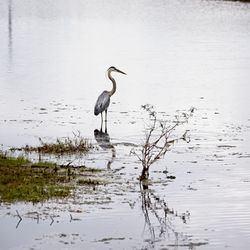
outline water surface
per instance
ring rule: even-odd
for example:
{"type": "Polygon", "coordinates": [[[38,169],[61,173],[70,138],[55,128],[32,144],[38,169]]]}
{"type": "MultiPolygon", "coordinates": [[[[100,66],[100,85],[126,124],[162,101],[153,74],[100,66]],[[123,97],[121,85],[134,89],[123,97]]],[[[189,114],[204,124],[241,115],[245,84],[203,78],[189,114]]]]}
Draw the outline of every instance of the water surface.
{"type": "MultiPolygon", "coordinates": [[[[104,89],[111,90],[111,84],[105,75],[106,69],[112,65],[126,72],[128,76],[116,75],[118,86],[109,109],[108,132],[116,151],[115,160],[111,150],[100,149],[79,160],[91,166],[106,168],[108,162],[112,160],[112,170],[123,168],[119,171],[107,172],[107,177],[117,181],[108,188],[100,188],[95,196],[90,196],[93,200],[98,197],[108,197],[113,201],[105,205],[76,204],[71,200],[65,204],[13,205],[1,207],[0,229],[1,243],[4,249],[25,249],[33,247],[37,249],[73,248],[102,249],[150,249],[183,248],[220,249],[226,247],[233,249],[247,249],[250,243],[249,220],[250,195],[248,191],[250,187],[249,159],[250,119],[249,100],[250,84],[250,4],[231,1],[131,1],[99,1],[5,0],[0,2],[0,143],[3,149],[38,143],[38,137],[48,140],[70,135],[78,130],[95,144],[94,130],[100,128],[100,117],[93,116],[93,108],[97,97],[104,89]],[[151,178],[153,183],[149,193],[141,193],[137,179],[140,172],[140,164],[129,154],[132,143],[139,144],[143,138],[144,118],[139,105],[152,103],[162,115],[172,117],[177,110],[188,110],[191,106],[197,109],[189,125],[191,140],[190,144],[180,143],[161,161],[152,167],[151,178]],[[150,205],[143,211],[143,203],[161,205],[161,199],[180,216],[169,215],[169,224],[161,225],[150,205]],[[38,224],[35,218],[27,216],[15,230],[17,221],[15,209],[24,215],[31,211],[38,211],[43,218],[38,224]],[[170,181],[164,173],[166,169],[177,178],[170,181]],[[50,226],[51,216],[57,216],[58,220],[50,226]],[[151,227],[145,217],[147,209],[150,217],[151,227]],[[80,219],[70,222],[70,214],[80,219]],[[71,207],[80,213],[70,212],[71,207]]],[[[162,208],[158,208],[159,216],[163,217],[162,208]]]]}

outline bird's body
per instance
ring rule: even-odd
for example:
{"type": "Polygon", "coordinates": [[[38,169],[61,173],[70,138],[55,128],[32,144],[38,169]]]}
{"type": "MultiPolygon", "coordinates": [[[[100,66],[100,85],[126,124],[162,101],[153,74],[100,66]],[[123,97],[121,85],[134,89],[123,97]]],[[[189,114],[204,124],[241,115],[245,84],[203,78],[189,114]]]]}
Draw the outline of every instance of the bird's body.
{"type": "Polygon", "coordinates": [[[106,110],[107,110],[108,107],[110,103],[110,97],[109,92],[105,90],[106,91],[103,91],[101,95],[98,97],[94,110],[94,114],[97,115],[100,113],[101,113],[106,110]]]}
{"type": "Polygon", "coordinates": [[[104,110],[105,112],[105,123],[107,120],[107,110],[109,106],[110,102],[110,97],[115,93],[116,89],[116,83],[115,79],[111,76],[111,72],[116,72],[124,74],[127,74],[112,66],[107,70],[108,76],[108,77],[111,81],[113,85],[113,87],[111,91],[106,91],[108,90],[103,91],[101,95],[98,98],[94,108],[94,114],[97,115],[101,114],[101,118],[103,123],[103,119],[102,114],[104,110]]]}

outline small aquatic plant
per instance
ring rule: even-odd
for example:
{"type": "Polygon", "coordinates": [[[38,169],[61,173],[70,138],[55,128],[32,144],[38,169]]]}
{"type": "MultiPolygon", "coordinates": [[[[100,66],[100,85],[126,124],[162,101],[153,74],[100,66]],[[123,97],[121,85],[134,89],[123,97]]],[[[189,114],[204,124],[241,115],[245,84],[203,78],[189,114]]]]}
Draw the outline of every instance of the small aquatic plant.
{"type": "Polygon", "coordinates": [[[73,132],[73,138],[68,137],[62,138],[57,138],[55,142],[46,142],[39,138],[40,144],[40,145],[35,147],[33,146],[27,145],[23,147],[19,148],[13,148],[10,150],[22,150],[28,153],[32,152],[36,152],[40,154],[55,154],[59,155],[62,154],[83,153],[87,153],[92,147],[91,143],[88,140],[81,136],[80,132],[79,131],[76,133],[73,132]]]}
{"type": "Polygon", "coordinates": [[[194,111],[194,108],[191,108],[188,113],[181,113],[180,115],[176,115],[174,121],[170,122],[165,120],[161,120],[157,118],[157,113],[152,105],[147,104],[142,106],[142,109],[147,112],[149,118],[149,122],[146,127],[145,139],[139,151],[134,149],[130,152],[137,157],[142,164],[142,172],[140,178],[142,180],[148,179],[149,175],[149,169],[151,165],[163,157],[166,153],[166,152],[170,150],[171,146],[180,139],[184,140],[188,142],[187,134],[187,130],[180,136],[172,136],[174,131],[181,125],[188,122],[189,119],[192,115],[194,111]]]}

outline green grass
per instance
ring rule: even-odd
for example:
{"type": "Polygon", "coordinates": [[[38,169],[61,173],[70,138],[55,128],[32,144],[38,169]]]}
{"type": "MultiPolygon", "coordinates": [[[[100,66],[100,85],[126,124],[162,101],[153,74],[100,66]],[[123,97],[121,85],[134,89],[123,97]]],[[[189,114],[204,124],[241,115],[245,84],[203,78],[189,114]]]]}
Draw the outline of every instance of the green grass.
{"type": "Polygon", "coordinates": [[[81,179],[77,183],[80,185],[97,185],[101,182],[97,180],[89,180],[88,172],[99,172],[99,170],[84,168],[84,170],[81,168],[72,168],[63,166],[59,166],[53,163],[47,162],[43,162],[33,163],[27,159],[20,157],[14,158],[0,152],[0,201],[7,202],[15,202],[19,201],[32,202],[39,202],[54,198],[63,198],[71,195],[76,187],[74,182],[72,180],[81,174],[81,179]],[[83,172],[87,173],[85,177],[83,172]]]}
{"type": "Polygon", "coordinates": [[[35,202],[47,200],[51,198],[60,198],[68,196],[70,193],[72,188],[69,184],[69,178],[66,173],[55,171],[55,164],[45,162],[33,164],[28,160],[21,157],[16,158],[7,156],[1,153],[0,154],[0,200],[3,201],[13,202],[14,201],[28,201],[35,202]]]}

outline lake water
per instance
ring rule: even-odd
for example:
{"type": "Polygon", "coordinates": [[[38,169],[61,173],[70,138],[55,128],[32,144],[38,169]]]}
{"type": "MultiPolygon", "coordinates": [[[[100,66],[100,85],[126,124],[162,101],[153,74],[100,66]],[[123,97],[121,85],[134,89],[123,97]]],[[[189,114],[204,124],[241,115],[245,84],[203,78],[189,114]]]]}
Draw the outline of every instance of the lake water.
{"type": "Polygon", "coordinates": [[[106,178],[115,178],[115,183],[109,187],[104,187],[95,195],[87,198],[95,200],[107,197],[112,201],[99,205],[75,204],[71,199],[65,204],[50,203],[34,205],[28,204],[0,205],[0,239],[1,249],[183,249],[248,249],[250,242],[250,143],[250,83],[250,4],[236,1],[166,0],[159,1],[83,0],[2,0],[0,5],[0,144],[3,150],[28,144],[37,145],[40,137],[45,140],[53,140],[59,137],[71,136],[73,132],[79,130],[83,136],[95,143],[94,130],[100,128],[100,117],[94,117],[93,110],[96,99],[101,92],[112,87],[106,76],[106,69],[113,65],[127,73],[127,75],[114,74],[117,84],[117,92],[113,95],[108,115],[108,132],[116,151],[115,158],[110,150],[98,150],[79,160],[91,166],[106,168],[107,163],[112,158],[112,169],[121,171],[107,172],[106,178]],[[137,178],[140,172],[140,164],[129,153],[133,144],[139,144],[143,139],[144,117],[139,106],[147,103],[153,104],[160,114],[172,116],[179,110],[188,110],[191,106],[196,108],[194,116],[188,124],[191,140],[189,144],[179,142],[165,158],[152,167],[150,176],[153,183],[149,192],[140,192],[137,178]],[[47,214],[38,224],[33,216],[27,216],[16,229],[17,218],[16,209],[25,216],[31,211],[47,214]],[[169,213],[167,223],[162,223],[162,206],[164,202],[174,214],[169,213]],[[164,173],[166,169],[177,178],[170,181],[164,173]],[[51,216],[55,216],[59,220],[51,225],[51,216]],[[80,220],[70,220],[69,213],[80,220]]]}

